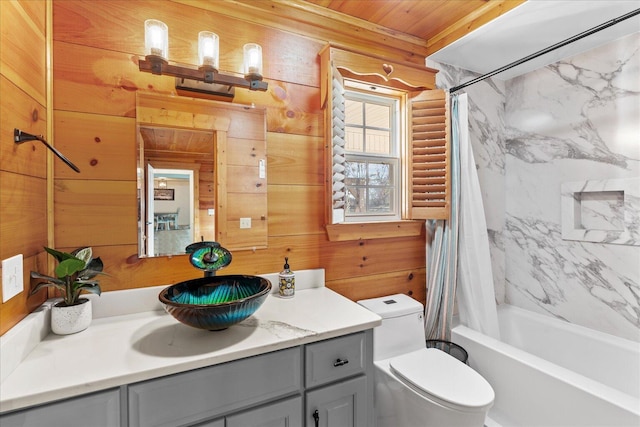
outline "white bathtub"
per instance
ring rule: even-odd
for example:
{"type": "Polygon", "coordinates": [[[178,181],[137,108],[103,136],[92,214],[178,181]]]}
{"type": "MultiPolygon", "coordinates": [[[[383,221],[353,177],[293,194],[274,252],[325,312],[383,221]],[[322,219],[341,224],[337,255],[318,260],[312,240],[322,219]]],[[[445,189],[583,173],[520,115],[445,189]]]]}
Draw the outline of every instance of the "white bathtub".
{"type": "Polygon", "coordinates": [[[469,354],[469,364],[488,380],[496,394],[495,404],[489,414],[488,425],[509,427],[514,426],[564,427],[571,426],[640,426],[640,344],[508,305],[500,305],[498,312],[502,342],[461,325],[452,329],[452,341],[464,347],[469,354]]]}

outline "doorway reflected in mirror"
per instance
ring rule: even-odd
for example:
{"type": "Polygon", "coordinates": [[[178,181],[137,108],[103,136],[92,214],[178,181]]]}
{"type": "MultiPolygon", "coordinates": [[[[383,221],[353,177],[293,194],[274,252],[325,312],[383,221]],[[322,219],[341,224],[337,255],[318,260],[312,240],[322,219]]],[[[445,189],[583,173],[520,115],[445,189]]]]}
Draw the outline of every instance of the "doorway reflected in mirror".
{"type": "Polygon", "coordinates": [[[198,195],[196,194],[198,171],[193,169],[161,168],[156,168],[160,163],[151,160],[148,165],[149,181],[148,194],[153,194],[153,201],[150,196],[147,205],[148,214],[153,230],[148,230],[148,236],[153,235],[153,244],[148,247],[148,253],[156,256],[184,254],[186,246],[194,241],[196,228],[194,211],[193,207],[198,205],[198,195]]]}

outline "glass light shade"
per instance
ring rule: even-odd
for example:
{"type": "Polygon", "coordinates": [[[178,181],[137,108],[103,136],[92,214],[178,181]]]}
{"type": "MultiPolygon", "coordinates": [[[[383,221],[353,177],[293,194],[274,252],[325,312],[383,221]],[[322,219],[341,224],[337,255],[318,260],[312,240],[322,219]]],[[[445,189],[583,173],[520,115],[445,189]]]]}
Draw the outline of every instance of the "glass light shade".
{"type": "Polygon", "coordinates": [[[159,56],[167,60],[168,57],[168,26],[159,20],[149,19],[145,21],[145,54],[159,56]]]}
{"type": "Polygon", "coordinates": [[[217,34],[207,31],[199,32],[198,41],[198,48],[200,65],[203,66],[212,67],[217,70],[219,66],[219,38],[217,34]]]}
{"type": "Polygon", "coordinates": [[[243,49],[244,61],[244,75],[262,75],[262,47],[258,44],[253,43],[249,43],[244,45],[243,49]]]}

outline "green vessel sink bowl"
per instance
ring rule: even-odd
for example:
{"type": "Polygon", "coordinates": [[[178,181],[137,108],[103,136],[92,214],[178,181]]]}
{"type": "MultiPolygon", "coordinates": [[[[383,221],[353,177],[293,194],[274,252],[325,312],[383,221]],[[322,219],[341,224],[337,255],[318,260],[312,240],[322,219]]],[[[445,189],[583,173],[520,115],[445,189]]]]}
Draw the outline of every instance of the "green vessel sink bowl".
{"type": "Polygon", "coordinates": [[[269,280],[258,276],[236,275],[222,275],[196,279],[178,283],[170,286],[161,291],[159,298],[166,311],[179,321],[186,325],[201,329],[216,331],[225,329],[251,316],[265,301],[271,290],[272,286],[269,280]]]}

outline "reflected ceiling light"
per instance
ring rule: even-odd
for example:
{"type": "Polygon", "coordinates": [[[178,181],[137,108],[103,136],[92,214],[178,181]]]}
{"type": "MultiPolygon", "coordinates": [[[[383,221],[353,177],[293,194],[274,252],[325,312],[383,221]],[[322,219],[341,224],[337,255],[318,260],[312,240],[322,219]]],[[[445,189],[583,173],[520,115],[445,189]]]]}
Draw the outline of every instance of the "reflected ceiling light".
{"type": "Polygon", "coordinates": [[[176,76],[179,88],[233,98],[235,86],[251,90],[266,91],[268,87],[267,83],[262,81],[262,49],[260,45],[255,43],[249,43],[243,46],[244,66],[244,77],[226,74],[219,71],[219,37],[215,33],[207,31],[200,32],[198,38],[198,53],[200,65],[197,69],[186,66],[175,65],[168,62],[168,26],[162,22],[154,19],[147,19],[145,23],[145,59],[139,59],[139,70],[158,75],[176,76]]]}

